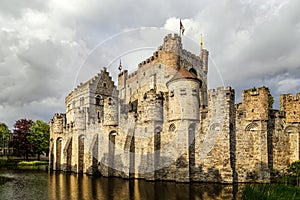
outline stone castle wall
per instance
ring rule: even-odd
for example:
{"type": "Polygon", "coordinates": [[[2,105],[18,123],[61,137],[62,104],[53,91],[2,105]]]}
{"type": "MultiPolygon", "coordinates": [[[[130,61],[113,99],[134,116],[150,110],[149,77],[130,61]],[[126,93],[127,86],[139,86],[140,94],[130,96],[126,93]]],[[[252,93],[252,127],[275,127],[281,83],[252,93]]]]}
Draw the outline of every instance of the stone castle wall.
{"type": "Polygon", "coordinates": [[[170,180],[180,182],[196,181],[229,183],[234,182],[269,182],[271,178],[284,173],[290,163],[300,159],[300,140],[299,135],[300,125],[299,104],[300,95],[281,95],[280,111],[269,109],[270,91],[265,87],[243,91],[241,104],[235,104],[235,93],[231,87],[214,89],[207,91],[208,51],[202,48],[199,57],[183,49],[180,36],[176,35],[166,35],[163,43],[152,56],[139,64],[137,70],[129,75],[127,69],[118,74],[118,89],[105,69],[85,83],[81,84],[66,97],[66,114],[55,114],[50,124],[50,168],[56,170],[72,171],[78,173],[100,173],[104,176],[116,176],[126,178],[141,178],[149,180],[170,180]]]}

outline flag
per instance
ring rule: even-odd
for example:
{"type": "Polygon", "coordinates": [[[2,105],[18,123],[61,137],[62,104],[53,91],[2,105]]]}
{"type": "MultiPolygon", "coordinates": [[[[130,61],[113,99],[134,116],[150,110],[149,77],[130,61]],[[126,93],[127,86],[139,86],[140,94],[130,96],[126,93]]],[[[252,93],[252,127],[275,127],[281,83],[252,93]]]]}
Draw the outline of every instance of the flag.
{"type": "Polygon", "coordinates": [[[181,21],[181,18],[180,20],[180,32],[183,36],[184,34],[185,29],[181,21]]]}
{"type": "Polygon", "coordinates": [[[121,59],[120,62],[118,69],[121,71],[122,69],[121,59]]]}

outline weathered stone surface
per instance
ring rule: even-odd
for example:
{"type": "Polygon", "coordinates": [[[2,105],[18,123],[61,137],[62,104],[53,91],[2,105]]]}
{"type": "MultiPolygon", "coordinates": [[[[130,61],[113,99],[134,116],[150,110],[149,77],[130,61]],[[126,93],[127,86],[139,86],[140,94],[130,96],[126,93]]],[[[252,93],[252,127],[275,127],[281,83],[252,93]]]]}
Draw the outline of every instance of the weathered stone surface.
{"type": "Polygon", "coordinates": [[[269,103],[270,91],[264,87],[244,91],[241,104],[235,104],[235,92],[231,87],[207,90],[208,50],[202,49],[199,56],[182,49],[181,38],[177,35],[169,34],[164,38],[164,42],[152,56],[139,64],[137,71],[130,74],[125,70],[118,75],[118,86],[117,88],[105,68],[86,83],[80,85],[66,97],[66,114],[55,114],[50,124],[50,169],[72,171],[78,173],[100,173],[104,176],[116,176],[126,178],[143,178],[149,180],[171,180],[179,182],[200,181],[229,183],[234,182],[269,182],[272,177],[284,173],[288,165],[292,162],[300,159],[300,140],[299,136],[300,118],[299,94],[294,97],[290,95],[281,95],[280,111],[269,110],[269,103]]]}

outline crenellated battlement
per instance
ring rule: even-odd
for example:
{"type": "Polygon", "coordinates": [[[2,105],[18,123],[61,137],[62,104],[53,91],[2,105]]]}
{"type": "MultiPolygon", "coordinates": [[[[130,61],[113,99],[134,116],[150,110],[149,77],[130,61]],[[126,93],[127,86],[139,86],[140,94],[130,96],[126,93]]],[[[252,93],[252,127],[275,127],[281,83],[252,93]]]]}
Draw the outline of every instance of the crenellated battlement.
{"type": "Polygon", "coordinates": [[[286,121],[290,123],[296,122],[300,122],[300,93],[298,93],[294,96],[291,94],[284,94],[280,95],[280,111],[284,112],[286,116],[286,121]]]}
{"type": "Polygon", "coordinates": [[[54,120],[63,119],[66,117],[66,114],[62,113],[55,113],[53,118],[54,120]]]}
{"type": "Polygon", "coordinates": [[[266,120],[268,119],[269,111],[269,103],[270,103],[269,99],[271,95],[269,90],[268,88],[263,86],[263,87],[258,88],[254,88],[246,90],[243,91],[242,96],[242,103],[246,113],[246,119],[249,120],[266,120]]]}
{"type": "Polygon", "coordinates": [[[228,98],[232,99],[230,98],[234,97],[235,93],[234,89],[233,89],[229,86],[225,87],[227,88],[221,87],[216,88],[218,89],[212,89],[208,90],[208,95],[210,100],[214,99],[221,96],[224,96],[224,99],[226,96],[226,100],[228,98]]]}

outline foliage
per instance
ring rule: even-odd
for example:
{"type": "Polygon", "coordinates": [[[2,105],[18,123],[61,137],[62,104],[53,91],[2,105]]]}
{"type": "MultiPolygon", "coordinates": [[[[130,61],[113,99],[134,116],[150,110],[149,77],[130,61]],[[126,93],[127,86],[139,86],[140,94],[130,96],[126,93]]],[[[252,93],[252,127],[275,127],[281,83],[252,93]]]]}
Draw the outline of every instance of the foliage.
{"type": "Polygon", "coordinates": [[[19,166],[36,166],[43,165],[47,165],[50,163],[47,161],[27,161],[29,162],[25,161],[21,161],[23,162],[19,162],[18,165],[19,166]]]}
{"type": "Polygon", "coordinates": [[[11,132],[8,127],[5,123],[0,123],[0,146],[2,146],[3,148],[4,144],[8,143],[11,137],[11,132]]]}
{"type": "Polygon", "coordinates": [[[268,200],[275,200],[280,199],[284,200],[288,199],[295,200],[299,200],[300,198],[300,192],[299,188],[291,186],[284,185],[266,184],[265,185],[261,184],[258,184],[254,185],[246,185],[243,191],[243,199],[248,200],[255,200],[259,199],[268,200]]]}
{"type": "Polygon", "coordinates": [[[48,124],[47,123],[40,120],[36,120],[36,121],[32,123],[30,130],[31,135],[27,136],[28,141],[32,144],[33,150],[34,153],[38,154],[38,159],[39,161],[39,156],[43,153],[44,153],[48,154],[49,150],[49,146],[50,128],[48,124]]]}
{"type": "Polygon", "coordinates": [[[11,139],[10,144],[14,149],[14,151],[15,155],[20,156],[24,156],[27,160],[32,151],[32,146],[28,140],[27,137],[30,136],[30,129],[32,122],[32,120],[22,119],[16,121],[14,127],[12,141],[11,139]]]}
{"type": "Polygon", "coordinates": [[[296,177],[297,179],[297,186],[300,186],[300,160],[296,161],[292,163],[291,164],[288,169],[287,171],[292,175],[296,177]]]}

